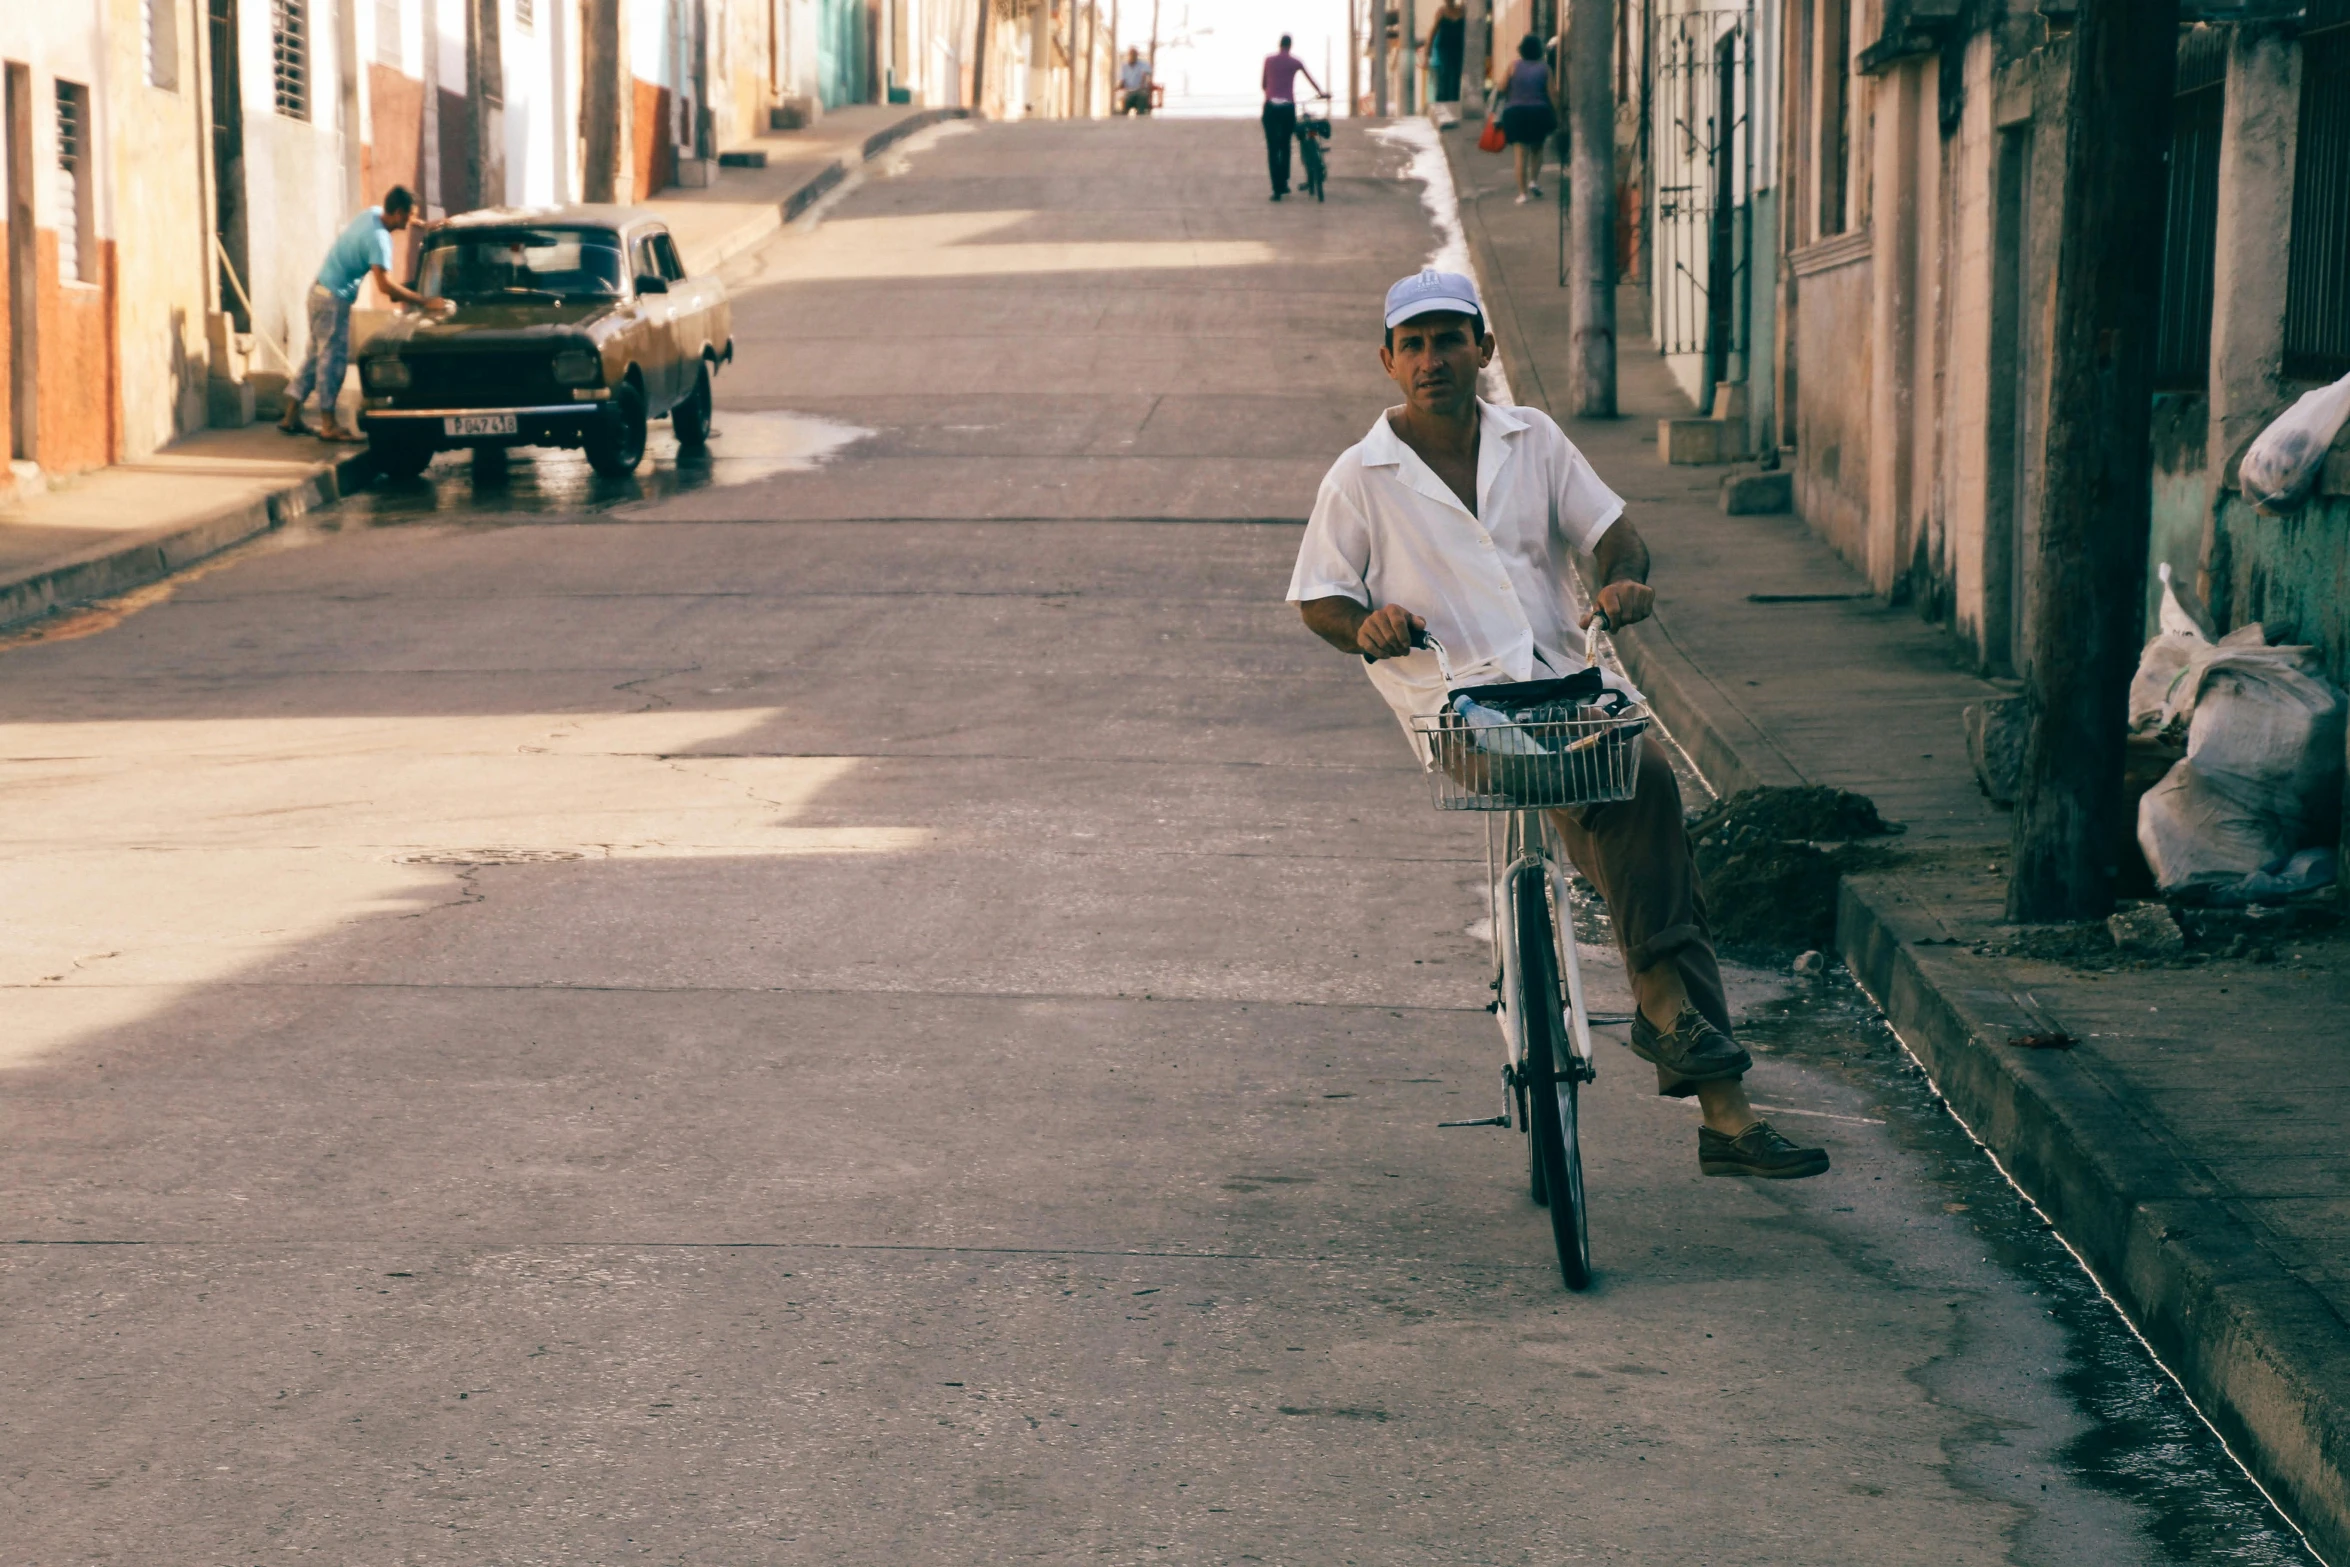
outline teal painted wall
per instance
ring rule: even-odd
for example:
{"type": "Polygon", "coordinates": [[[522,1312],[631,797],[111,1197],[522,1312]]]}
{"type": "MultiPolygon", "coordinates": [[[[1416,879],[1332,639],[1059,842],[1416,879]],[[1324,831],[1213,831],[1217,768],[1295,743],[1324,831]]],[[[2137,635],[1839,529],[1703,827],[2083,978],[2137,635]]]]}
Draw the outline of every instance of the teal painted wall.
{"type": "Polygon", "coordinates": [[[2220,499],[2212,563],[2212,611],[2222,631],[2256,620],[2270,626],[2272,642],[2282,629],[2296,642],[2314,643],[2322,649],[2328,674],[2336,682],[2350,687],[2350,494],[2322,494],[2292,515],[2264,517],[2231,490],[2220,499]]]}
{"type": "Polygon", "coordinates": [[[868,87],[868,6],[865,0],[820,0],[818,19],[818,61],[820,102],[828,109],[866,101],[868,87]]]}

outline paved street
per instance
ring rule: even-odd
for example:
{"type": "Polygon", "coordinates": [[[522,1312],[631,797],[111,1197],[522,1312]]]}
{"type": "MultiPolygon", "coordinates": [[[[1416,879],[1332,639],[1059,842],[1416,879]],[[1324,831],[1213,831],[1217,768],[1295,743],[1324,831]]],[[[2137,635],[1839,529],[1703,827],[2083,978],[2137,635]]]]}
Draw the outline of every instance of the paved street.
{"type": "Polygon", "coordinates": [[[1319,475],[1387,402],[1375,359],[1379,291],[1443,244],[1400,147],[1343,124],[1328,204],[1267,203],[1253,123],[1173,122],[942,127],[875,165],[830,208],[733,263],[740,362],[720,384],[716,458],[682,469],[664,437],[638,485],[605,486],[567,454],[472,471],[462,457],[0,658],[0,942],[11,1025],[0,1039],[0,1440],[0,1561],[33,1563],[1184,1562],[2090,1563],[2298,1560],[2286,1532],[1853,1001],[1739,976],[1759,1055],[1754,1096],[1834,1152],[1824,1179],[1758,1184],[1698,1177],[1694,1113],[1612,1043],[1586,1113],[1597,1288],[1563,1293],[1513,1133],[1436,1128],[1500,1108],[1475,821],[1434,812],[1386,708],[1279,600],[1319,475]]]}

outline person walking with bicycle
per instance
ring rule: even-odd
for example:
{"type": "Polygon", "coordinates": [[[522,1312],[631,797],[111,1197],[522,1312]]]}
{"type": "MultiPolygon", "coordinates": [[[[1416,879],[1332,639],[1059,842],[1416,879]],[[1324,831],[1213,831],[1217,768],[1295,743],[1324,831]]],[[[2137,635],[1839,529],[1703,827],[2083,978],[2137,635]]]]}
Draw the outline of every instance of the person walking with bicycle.
{"type": "Polygon", "coordinates": [[[1319,95],[1325,91],[1291,50],[1293,41],[1290,35],[1282,34],[1277,51],[1266,58],[1260,78],[1264,100],[1261,119],[1266,146],[1273,201],[1283,200],[1290,188],[1291,146],[1298,122],[1294,89],[1295,78],[1303,76],[1319,95]]]}
{"type": "MultiPolygon", "coordinates": [[[[1539,410],[1484,401],[1476,383],[1497,350],[1472,279],[1431,269],[1399,281],[1387,292],[1381,364],[1405,398],[1335,461],[1321,485],[1287,593],[1309,629],[1338,650],[1363,659],[1370,680],[1407,730],[1445,710],[1449,686],[1425,640],[1433,635],[1450,653],[1453,687],[1569,676],[1587,666],[1570,649],[1576,627],[1630,625],[1651,615],[1650,552],[1616,496],[1553,420],[1539,410]],[[1592,607],[1577,617],[1567,581],[1571,549],[1590,555],[1599,584],[1592,607]]],[[[1636,1001],[1629,1047],[1656,1068],[1659,1094],[1700,1100],[1699,1162],[1703,1174],[1804,1178],[1828,1169],[1827,1152],[1794,1144],[1757,1115],[1741,1083],[1752,1059],[1735,1041],[1672,768],[1654,739],[1641,738],[1632,799],[1545,812],[1549,830],[1608,905],[1636,1001]]],[[[1619,675],[1603,672],[1608,685],[1629,692],[1619,675]]]]}

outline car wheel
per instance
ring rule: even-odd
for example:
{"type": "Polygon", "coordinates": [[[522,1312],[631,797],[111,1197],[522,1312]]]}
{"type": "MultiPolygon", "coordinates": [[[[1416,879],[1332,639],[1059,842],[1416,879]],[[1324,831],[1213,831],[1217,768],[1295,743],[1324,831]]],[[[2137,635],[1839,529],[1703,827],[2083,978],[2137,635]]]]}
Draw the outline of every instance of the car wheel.
{"type": "Polygon", "coordinates": [[[632,380],[618,388],[609,406],[608,416],[588,432],[583,444],[588,462],[598,474],[618,479],[633,474],[643,457],[646,443],[647,415],[642,388],[632,380]]]}
{"type": "Polygon", "coordinates": [[[370,438],[369,453],[378,470],[385,478],[397,481],[412,480],[421,475],[431,462],[436,450],[431,443],[414,438],[375,433],[370,438]]]}
{"type": "Polygon", "coordinates": [[[711,434],[713,396],[707,359],[699,365],[695,384],[685,399],[672,410],[671,419],[674,433],[681,448],[689,450],[699,449],[707,443],[711,434]]]}

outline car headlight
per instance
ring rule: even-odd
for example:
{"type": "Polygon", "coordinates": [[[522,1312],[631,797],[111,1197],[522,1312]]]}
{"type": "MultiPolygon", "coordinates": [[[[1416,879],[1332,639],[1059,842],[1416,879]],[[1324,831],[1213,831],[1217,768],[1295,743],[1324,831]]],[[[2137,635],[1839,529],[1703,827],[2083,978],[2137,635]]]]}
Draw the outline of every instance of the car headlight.
{"type": "Polygon", "coordinates": [[[601,380],[601,366],[598,356],[593,352],[583,348],[558,352],[551,361],[551,373],[556,384],[566,386],[594,385],[601,380]]]}
{"type": "Polygon", "coordinates": [[[393,390],[407,388],[411,383],[410,370],[403,360],[396,357],[377,357],[365,361],[363,368],[363,382],[369,390],[393,390]]]}

